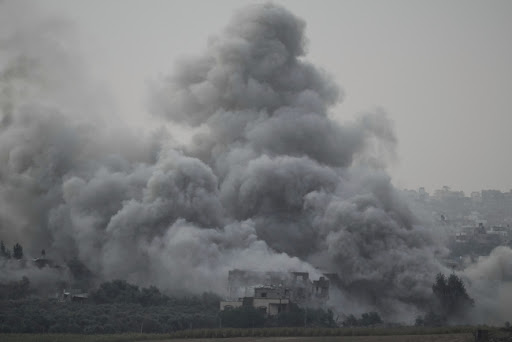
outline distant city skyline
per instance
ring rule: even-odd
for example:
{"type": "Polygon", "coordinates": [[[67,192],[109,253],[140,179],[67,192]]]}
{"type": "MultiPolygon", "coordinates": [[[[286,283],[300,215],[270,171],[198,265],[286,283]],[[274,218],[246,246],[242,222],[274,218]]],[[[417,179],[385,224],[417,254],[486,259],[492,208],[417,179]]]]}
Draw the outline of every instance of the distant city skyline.
{"type": "MultiPolygon", "coordinates": [[[[512,160],[507,151],[511,138],[512,117],[510,95],[512,91],[512,1],[414,1],[398,0],[381,2],[373,1],[323,1],[319,2],[277,0],[306,21],[309,44],[307,59],[321,66],[334,77],[345,93],[344,99],[332,112],[333,118],[342,121],[350,120],[359,112],[383,108],[394,122],[398,141],[396,162],[390,162],[389,171],[397,188],[418,188],[422,186],[430,190],[447,185],[468,193],[482,189],[510,190],[512,186],[512,160]]],[[[65,17],[76,24],[80,37],[77,41],[92,72],[110,91],[121,114],[139,126],[150,121],[145,102],[147,82],[172,70],[177,58],[196,54],[205,49],[208,39],[221,31],[235,10],[247,4],[262,1],[165,1],[155,0],[97,1],[44,0],[37,3],[46,13],[65,17]]]]}
{"type": "Polygon", "coordinates": [[[425,187],[421,186],[416,188],[401,188],[403,189],[401,190],[408,191],[412,190],[417,192],[421,190],[422,189],[426,192],[431,195],[440,190],[447,190],[445,189],[446,187],[448,191],[457,192],[463,192],[466,197],[470,197],[472,193],[480,193],[483,191],[499,191],[503,193],[507,193],[512,192],[512,189],[507,190],[495,189],[488,188],[469,191],[464,191],[463,189],[459,189],[452,187],[448,185],[443,185],[442,187],[429,189],[425,187]]]}

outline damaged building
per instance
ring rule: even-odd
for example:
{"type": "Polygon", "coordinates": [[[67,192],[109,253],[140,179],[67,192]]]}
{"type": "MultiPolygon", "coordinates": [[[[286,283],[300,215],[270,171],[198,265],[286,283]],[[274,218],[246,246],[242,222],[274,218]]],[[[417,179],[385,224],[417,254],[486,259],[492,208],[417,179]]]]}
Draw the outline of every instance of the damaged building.
{"type": "Polygon", "coordinates": [[[244,297],[233,300],[220,301],[220,310],[227,310],[245,306],[253,307],[261,311],[270,316],[273,316],[283,312],[289,311],[291,302],[289,296],[288,290],[281,288],[270,286],[264,286],[255,288],[253,296],[244,297]]]}
{"type": "Polygon", "coordinates": [[[323,305],[329,297],[330,278],[338,279],[337,274],[326,274],[320,277],[316,280],[311,280],[308,272],[260,272],[235,269],[229,272],[228,281],[228,298],[220,303],[220,310],[226,310],[244,306],[250,306],[262,310],[268,315],[275,315],[281,312],[289,310],[291,303],[302,305],[323,305]]]}
{"type": "Polygon", "coordinates": [[[68,290],[64,289],[61,295],[58,296],[59,301],[64,302],[68,301],[75,302],[85,302],[89,299],[89,294],[81,289],[70,289],[68,290]]]}

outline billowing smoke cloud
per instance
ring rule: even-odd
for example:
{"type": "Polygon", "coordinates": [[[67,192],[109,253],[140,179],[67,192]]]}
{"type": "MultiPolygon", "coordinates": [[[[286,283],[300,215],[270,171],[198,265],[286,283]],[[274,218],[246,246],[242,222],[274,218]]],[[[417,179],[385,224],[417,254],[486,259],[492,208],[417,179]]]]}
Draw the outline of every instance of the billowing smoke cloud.
{"type": "Polygon", "coordinates": [[[270,5],[248,7],[237,14],[222,36],[213,39],[205,55],[179,66],[176,74],[164,80],[155,98],[153,111],[175,122],[203,128],[184,149],[188,155],[195,156],[211,168],[218,179],[220,200],[229,221],[252,220],[258,238],[276,251],[296,256],[312,265],[340,273],[345,289],[369,306],[393,312],[399,303],[411,303],[425,298],[430,292],[431,276],[441,269],[434,255],[439,252],[430,233],[419,226],[405,204],[392,187],[388,176],[369,162],[375,144],[391,149],[396,144],[391,124],[382,113],[370,113],[349,124],[341,125],[329,118],[328,109],[340,99],[340,91],[327,74],[304,60],[305,46],[305,23],[281,7],[270,5]]]}
{"type": "Polygon", "coordinates": [[[166,133],[135,136],[115,117],[111,117],[100,95],[89,90],[94,88],[70,49],[70,42],[62,41],[63,23],[30,21],[30,12],[12,2],[0,3],[0,230],[3,240],[24,242],[30,254],[45,248],[51,256],[64,260],[77,257],[102,279],[122,278],[144,285],[153,284],[170,291],[226,291],[227,271],[236,268],[264,271],[307,271],[317,275],[320,271],[339,272],[342,284],[339,295],[333,296],[333,306],[358,311],[378,310],[392,318],[412,318],[417,305],[429,297],[433,276],[444,268],[435,260],[445,252],[433,234],[416,220],[382,168],[382,155],[392,153],[396,141],[390,121],[380,112],[366,114],[343,126],[329,117],[329,109],[341,99],[341,91],[328,75],[305,60],[305,23],[283,8],[272,4],[251,6],[237,13],[225,32],[211,41],[204,55],[178,64],[175,73],[154,86],[151,111],[175,125],[191,126],[197,132],[188,144],[176,145],[166,133]],[[21,25],[11,21],[19,16],[21,25]]]}
{"type": "Polygon", "coordinates": [[[464,273],[470,285],[470,289],[476,300],[473,320],[476,322],[489,322],[497,324],[502,324],[507,321],[512,317],[512,308],[510,304],[512,301],[512,251],[509,247],[501,246],[493,250],[489,256],[483,257],[476,263],[468,267],[464,273]]]}

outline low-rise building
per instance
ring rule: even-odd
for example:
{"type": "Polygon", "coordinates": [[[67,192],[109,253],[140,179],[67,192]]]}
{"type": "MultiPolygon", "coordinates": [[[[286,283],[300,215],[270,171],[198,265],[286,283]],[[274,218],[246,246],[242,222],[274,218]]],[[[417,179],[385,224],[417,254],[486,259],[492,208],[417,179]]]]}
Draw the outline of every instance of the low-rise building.
{"type": "Polygon", "coordinates": [[[80,289],[71,289],[69,290],[63,290],[61,298],[60,297],[61,301],[62,301],[83,302],[88,300],[89,296],[88,293],[80,289]]]}
{"type": "Polygon", "coordinates": [[[244,297],[237,300],[228,300],[220,302],[220,311],[243,307],[253,307],[263,312],[269,316],[274,316],[282,312],[289,311],[291,302],[289,297],[291,293],[289,289],[273,287],[271,286],[262,286],[254,289],[254,296],[250,297],[244,297]]]}
{"type": "Polygon", "coordinates": [[[293,303],[301,304],[311,302],[323,302],[329,298],[329,288],[331,279],[340,279],[335,273],[324,274],[317,280],[311,280],[308,272],[260,272],[245,270],[238,270],[236,269],[229,272],[228,279],[228,295],[226,299],[231,301],[240,298],[252,296],[260,290],[257,289],[272,289],[272,291],[267,290],[268,294],[278,291],[280,298],[289,298],[293,303]]]}

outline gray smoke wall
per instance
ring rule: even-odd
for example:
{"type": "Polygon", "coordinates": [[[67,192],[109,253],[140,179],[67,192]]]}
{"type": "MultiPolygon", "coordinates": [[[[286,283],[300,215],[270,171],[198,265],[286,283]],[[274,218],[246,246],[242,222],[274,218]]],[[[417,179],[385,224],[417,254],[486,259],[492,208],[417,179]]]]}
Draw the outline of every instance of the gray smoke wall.
{"type": "Polygon", "coordinates": [[[186,154],[197,158],[209,167],[217,178],[219,192],[218,197],[224,210],[224,221],[250,220],[257,238],[276,252],[297,257],[313,266],[340,273],[346,295],[342,296],[370,308],[384,310],[388,314],[406,311],[431,294],[432,276],[442,269],[435,256],[443,251],[429,231],[421,227],[390,183],[390,179],[375,160],[376,147],[392,152],[396,142],[391,123],[383,112],[361,115],[356,121],[342,125],[330,119],[328,110],[341,99],[341,91],[328,75],[305,60],[305,23],[283,8],[268,4],[249,7],[236,14],[233,21],[221,35],[212,40],[204,55],[179,65],[175,74],[164,79],[155,93],[152,111],[174,123],[201,128],[190,144],[183,147],[186,154]]]}
{"type": "Polygon", "coordinates": [[[307,271],[314,278],[323,271],[339,273],[342,284],[329,303],[345,314],[377,310],[390,319],[411,320],[431,294],[431,285],[436,273],[446,271],[437,260],[448,252],[432,229],[421,224],[392,185],[384,169],[385,156],[393,155],[396,140],[390,120],[380,111],[365,114],[343,125],[331,119],[328,111],[341,100],[343,94],[327,73],[306,61],[305,22],[281,7],[271,4],[251,6],[237,12],[225,31],[211,40],[203,55],[177,64],[175,73],[158,81],[152,88],[151,112],[169,124],[196,132],[188,144],[177,144],[167,132],[136,135],[124,125],[121,118],[111,114],[101,91],[86,76],[86,68],[73,50],[73,37],[66,22],[41,21],[25,2],[0,2],[0,237],[9,242],[20,241],[32,255],[45,248],[50,256],[63,261],[77,257],[102,280],[121,278],[142,285],[153,284],[168,291],[213,291],[226,294],[228,271],[235,268],[259,271],[307,271]]]}

